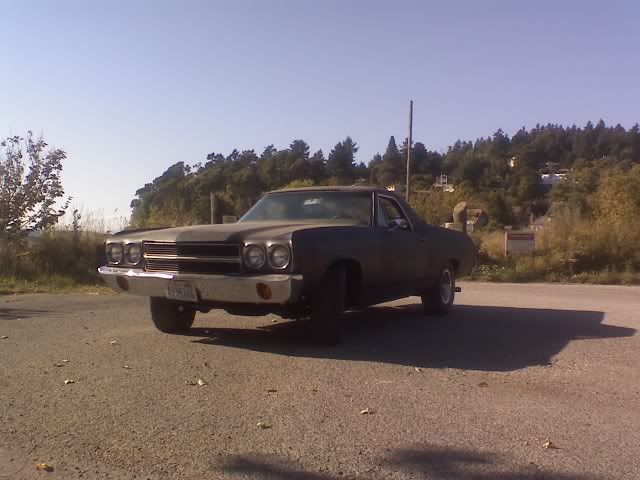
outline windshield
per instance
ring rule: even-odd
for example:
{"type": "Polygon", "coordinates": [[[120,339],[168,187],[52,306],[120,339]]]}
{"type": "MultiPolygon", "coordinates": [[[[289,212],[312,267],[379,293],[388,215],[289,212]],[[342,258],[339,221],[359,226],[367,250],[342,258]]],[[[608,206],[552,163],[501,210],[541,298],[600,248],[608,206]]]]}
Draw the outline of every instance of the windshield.
{"type": "Polygon", "coordinates": [[[303,191],[301,192],[286,192],[269,194],[264,197],[238,221],[240,222],[274,220],[315,221],[336,221],[345,220],[361,225],[370,225],[371,199],[371,194],[367,192],[303,191]]]}

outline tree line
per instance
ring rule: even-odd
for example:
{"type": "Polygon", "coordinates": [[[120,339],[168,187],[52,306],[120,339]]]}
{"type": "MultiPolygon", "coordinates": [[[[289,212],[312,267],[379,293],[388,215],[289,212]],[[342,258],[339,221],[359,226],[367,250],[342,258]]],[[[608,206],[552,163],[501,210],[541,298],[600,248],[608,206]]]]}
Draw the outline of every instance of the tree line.
{"type": "MultiPolygon", "coordinates": [[[[540,183],[540,172],[598,170],[612,165],[627,169],[640,162],[640,127],[636,124],[628,130],[620,125],[608,126],[601,120],[595,125],[589,121],[584,127],[550,124],[537,126],[530,130],[521,128],[510,138],[501,128],[490,137],[467,141],[458,140],[444,152],[429,150],[419,140],[412,145],[412,190],[418,191],[415,201],[420,204],[420,193],[428,194],[437,176],[441,174],[450,175],[459,193],[446,199],[468,197],[482,204],[496,223],[502,225],[514,222],[513,209],[528,203],[535,204],[538,214],[544,213],[552,201],[569,201],[586,209],[586,201],[579,193],[589,187],[583,182],[566,182],[549,194],[540,183]]],[[[158,177],[138,190],[132,203],[132,225],[139,227],[206,223],[210,217],[210,192],[215,192],[226,213],[241,215],[266,191],[289,186],[370,184],[379,186],[404,185],[406,169],[407,139],[399,147],[392,135],[383,154],[375,154],[367,163],[356,161],[358,145],[350,136],[338,142],[326,157],[322,149],[312,153],[305,140],[294,140],[285,150],[269,145],[259,154],[253,150],[233,151],[229,154],[210,153],[204,162],[191,165],[181,161],[174,164],[158,177]]],[[[443,219],[433,218],[434,223],[443,219]]]]}

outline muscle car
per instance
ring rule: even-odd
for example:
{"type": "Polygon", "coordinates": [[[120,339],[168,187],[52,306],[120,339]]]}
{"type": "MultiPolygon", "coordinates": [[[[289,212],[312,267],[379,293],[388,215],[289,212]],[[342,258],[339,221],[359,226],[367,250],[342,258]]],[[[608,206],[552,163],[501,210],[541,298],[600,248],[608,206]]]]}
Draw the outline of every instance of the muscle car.
{"type": "Polygon", "coordinates": [[[233,314],[256,315],[275,313],[289,319],[308,318],[318,340],[333,342],[339,338],[343,314],[346,310],[360,308],[413,295],[421,296],[425,314],[440,315],[448,313],[454,301],[457,278],[467,275],[475,265],[476,251],[474,243],[464,233],[427,224],[402,198],[389,191],[371,187],[313,187],[309,188],[278,190],[264,195],[237,223],[193,226],[141,231],[125,231],[114,235],[105,242],[106,264],[98,272],[115,291],[150,297],[151,318],[159,330],[166,333],[178,333],[191,328],[196,313],[218,308],[233,314]]]}

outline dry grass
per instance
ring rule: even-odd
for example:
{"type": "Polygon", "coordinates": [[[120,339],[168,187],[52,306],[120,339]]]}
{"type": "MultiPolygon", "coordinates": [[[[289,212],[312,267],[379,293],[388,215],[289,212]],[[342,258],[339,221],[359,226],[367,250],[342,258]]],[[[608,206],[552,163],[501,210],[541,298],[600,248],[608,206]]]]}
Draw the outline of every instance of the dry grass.
{"type": "Polygon", "coordinates": [[[490,281],[513,282],[526,282],[539,281],[606,284],[640,284],[640,253],[637,248],[640,238],[640,230],[634,225],[618,225],[610,218],[601,218],[593,220],[583,218],[570,212],[566,212],[554,218],[551,227],[537,234],[536,253],[527,255],[507,256],[504,252],[504,232],[498,231],[477,233],[473,236],[479,248],[479,258],[478,265],[472,274],[472,278],[490,281]]]}
{"type": "Polygon", "coordinates": [[[0,241],[0,294],[33,292],[84,291],[104,290],[102,281],[97,274],[97,269],[103,262],[103,243],[107,236],[105,221],[96,216],[89,216],[81,227],[75,233],[70,225],[64,224],[47,230],[38,238],[16,241],[0,241]]]}

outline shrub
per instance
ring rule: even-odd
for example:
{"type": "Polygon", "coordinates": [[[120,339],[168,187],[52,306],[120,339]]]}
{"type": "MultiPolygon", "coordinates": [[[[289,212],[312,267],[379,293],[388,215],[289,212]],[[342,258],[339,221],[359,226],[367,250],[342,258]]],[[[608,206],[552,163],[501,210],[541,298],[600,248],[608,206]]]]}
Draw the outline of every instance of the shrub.
{"type": "Polygon", "coordinates": [[[4,242],[0,245],[0,276],[32,281],[36,281],[48,276],[59,276],[66,277],[69,281],[79,283],[95,283],[98,279],[96,269],[102,263],[103,255],[103,243],[106,238],[106,234],[87,231],[79,231],[75,233],[69,230],[49,229],[43,233],[41,237],[35,240],[4,242]]]}

